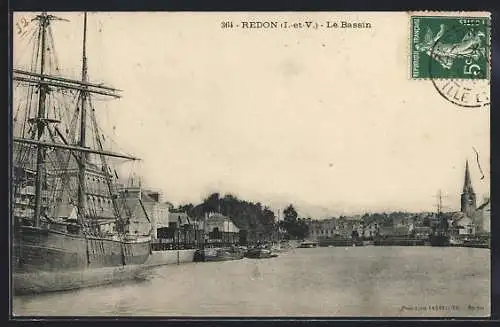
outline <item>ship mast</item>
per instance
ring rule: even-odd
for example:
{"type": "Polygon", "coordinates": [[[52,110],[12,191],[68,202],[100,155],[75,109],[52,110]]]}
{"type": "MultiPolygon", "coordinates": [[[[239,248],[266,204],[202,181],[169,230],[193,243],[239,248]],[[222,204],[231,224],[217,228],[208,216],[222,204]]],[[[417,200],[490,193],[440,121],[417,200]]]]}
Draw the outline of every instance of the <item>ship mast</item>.
{"type": "Polygon", "coordinates": [[[437,208],[438,214],[440,217],[442,210],[442,194],[440,189],[438,192],[438,199],[437,208]]]}
{"type": "Polygon", "coordinates": [[[92,153],[107,156],[123,158],[131,160],[141,160],[132,156],[101,150],[93,150],[87,147],[86,142],[87,109],[90,101],[90,94],[98,94],[120,99],[119,90],[99,83],[88,83],[86,47],[87,14],[84,12],[84,24],[82,58],[82,76],[80,81],[52,75],[46,71],[48,44],[47,38],[50,37],[50,21],[55,20],[68,21],[43,12],[32,20],[38,20],[39,25],[37,47],[40,57],[40,68],[38,72],[13,69],[13,80],[25,84],[34,86],[39,89],[37,111],[34,118],[28,120],[34,124],[33,133],[30,138],[14,137],[13,142],[37,146],[36,158],[35,203],[33,222],[34,227],[40,227],[40,219],[43,214],[43,196],[45,185],[43,178],[45,169],[47,149],[52,148],[68,150],[76,157],[79,165],[78,178],[78,207],[79,217],[83,218],[86,205],[86,188],[85,182],[86,160],[85,153],[92,153]],[[42,140],[43,136],[49,123],[58,123],[58,121],[47,117],[47,95],[52,89],[56,90],[60,89],[80,91],[79,103],[81,112],[80,137],[78,144],[69,144],[57,129],[56,131],[64,143],[49,142],[42,140]]]}
{"type": "Polygon", "coordinates": [[[448,228],[447,223],[447,218],[445,217],[444,216],[442,212],[443,208],[442,201],[442,194],[441,190],[439,190],[437,196],[438,200],[437,207],[438,227],[438,234],[443,235],[447,232],[448,228]]]}
{"type": "Polygon", "coordinates": [[[280,227],[280,209],[278,209],[277,216],[277,232],[278,244],[282,244],[279,242],[281,242],[280,227]]]}
{"type": "MultiPolygon", "coordinates": [[[[81,105],[81,118],[79,147],[86,148],[86,133],[87,101],[88,93],[86,85],[88,79],[87,74],[86,40],[87,26],[87,13],[84,11],[83,39],[82,56],[82,82],[83,88],[80,95],[81,105]]],[[[86,153],[81,152],[80,156],[78,178],[79,183],[78,204],[78,210],[80,218],[84,218],[84,215],[86,196],[85,173],[86,169],[86,153]]]]}
{"type": "MultiPolygon", "coordinates": [[[[39,26],[41,39],[40,80],[39,90],[38,109],[37,116],[35,121],[37,134],[36,136],[39,141],[43,137],[46,122],[45,119],[46,111],[45,109],[46,97],[49,90],[47,85],[43,84],[44,79],[44,75],[46,48],[46,34],[47,28],[50,23],[50,18],[45,11],[43,13],[35,18],[39,21],[39,26]]],[[[35,188],[35,200],[34,223],[35,228],[40,226],[40,217],[42,209],[42,201],[43,183],[42,176],[44,168],[44,162],[46,153],[46,149],[42,146],[37,146],[37,158],[35,188]]]]}

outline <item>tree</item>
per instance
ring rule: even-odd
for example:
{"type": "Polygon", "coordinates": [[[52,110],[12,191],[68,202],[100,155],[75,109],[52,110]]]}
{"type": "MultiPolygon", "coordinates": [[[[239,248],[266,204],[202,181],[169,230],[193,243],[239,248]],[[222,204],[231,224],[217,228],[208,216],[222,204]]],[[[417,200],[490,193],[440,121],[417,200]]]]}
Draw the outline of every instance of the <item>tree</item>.
{"type": "Polygon", "coordinates": [[[266,227],[270,228],[274,227],[275,223],[275,216],[273,211],[266,207],[265,206],[260,217],[260,222],[266,227]]]}
{"type": "Polygon", "coordinates": [[[219,193],[213,193],[204,201],[205,207],[208,213],[209,212],[218,212],[220,207],[220,202],[219,193]]]}
{"type": "Polygon", "coordinates": [[[308,233],[309,228],[306,221],[303,219],[299,219],[296,211],[294,207],[290,204],[284,211],[284,219],[281,223],[281,227],[286,231],[287,238],[298,239],[302,239],[306,237],[308,233]]]}
{"type": "Polygon", "coordinates": [[[296,230],[296,234],[295,234],[298,239],[303,239],[307,236],[309,231],[309,227],[306,222],[306,221],[301,219],[301,220],[298,221],[298,225],[296,230]]]}
{"type": "Polygon", "coordinates": [[[284,221],[295,222],[297,219],[298,215],[292,204],[290,204],[284,211],[284,221]]]}
{"type": "Polygon", "coordinates": [[[202,220],[206,213],[214,212],[218,212],[225,216],[230,217],[235,225],[241,230],[246,231],[249,240],[255,235],[259,234],[266,238],[275,233],[275,220],[274,213],[268,208],[264,206],[259,202],[255,203],[238,199],[235,195],[227,194],[221,197],[219,193],[214,193],[205,198],[203,202],[195,206],[191,209],[192,217],[202,220]]]}

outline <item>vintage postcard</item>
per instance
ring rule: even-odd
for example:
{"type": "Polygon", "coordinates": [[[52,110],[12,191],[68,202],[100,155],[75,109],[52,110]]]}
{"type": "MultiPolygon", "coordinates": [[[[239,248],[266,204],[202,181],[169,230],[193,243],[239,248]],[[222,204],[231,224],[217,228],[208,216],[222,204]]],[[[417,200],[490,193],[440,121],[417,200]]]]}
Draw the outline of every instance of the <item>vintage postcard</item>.
{"type": "Polygon", "coordinates": [[[85,316],[378,317],[490,317],[490,14],[483,12],[421,12],[15,12],[13,18],[11,233],[12,316],[85,316]]]}

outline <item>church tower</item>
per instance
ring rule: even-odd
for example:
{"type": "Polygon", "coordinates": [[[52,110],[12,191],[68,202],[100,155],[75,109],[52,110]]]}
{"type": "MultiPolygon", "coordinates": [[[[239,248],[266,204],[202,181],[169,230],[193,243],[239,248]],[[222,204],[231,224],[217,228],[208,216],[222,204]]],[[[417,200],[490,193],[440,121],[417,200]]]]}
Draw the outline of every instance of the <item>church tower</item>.
{"type": "Polygon", "coordinates": [[[471,181],[469,170],[468,161],[466,161],[465,175],[464,182],[463,191],[461,195],[461,212],[465,213],[467,217],[473,218],[476,208],[476,195],[474,192],[471,181]]]}

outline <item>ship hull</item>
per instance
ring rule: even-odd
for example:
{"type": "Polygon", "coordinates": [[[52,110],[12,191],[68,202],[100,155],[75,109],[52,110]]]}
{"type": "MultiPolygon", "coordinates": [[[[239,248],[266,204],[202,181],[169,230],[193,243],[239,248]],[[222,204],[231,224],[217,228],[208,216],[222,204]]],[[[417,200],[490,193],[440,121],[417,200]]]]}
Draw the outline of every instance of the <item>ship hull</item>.
{"type": "Polygon", "coordinates": [[[144,265],[151,253],[151,246],[149,240],[122,241],[109,238],[89,237],[77,234],[71,234],[52,230],[27,226],[23,226],[14,233],[13,256],[12,264],[14,291],[23,293],[28,292],[40,292],[64,290],[110,283],[114,281],[132,277],[130,274],[144,265]]]}
{"type": "Polygon", "coordinates": [[[144,269],[143,265],[130,265],[128,266],[96,268],[91,268],[79,270],[46,271],[32,272],[14,272],[12,280],[14,293],[18,295],[44,293],[48,292],[65,291],[97,286],[101,286],[131,280],[140,277],[140,274],[144,269]]]}

